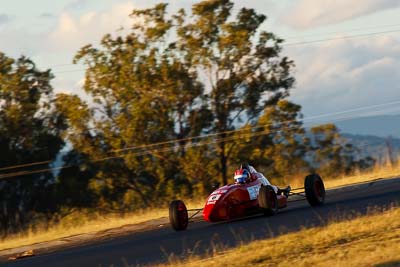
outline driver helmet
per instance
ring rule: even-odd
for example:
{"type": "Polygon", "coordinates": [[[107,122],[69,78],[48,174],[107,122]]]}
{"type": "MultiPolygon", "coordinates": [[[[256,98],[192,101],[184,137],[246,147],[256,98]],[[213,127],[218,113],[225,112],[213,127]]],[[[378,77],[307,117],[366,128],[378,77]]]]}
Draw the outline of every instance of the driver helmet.
{"type": "Polygon", "coordinates": [[[249,171],[250,173],[250,166],[246,161],[244,164],[243,162],[239,168],[240,169],[245,169],[249,171]]]}
{"type": "Polygon", "coordinates": [[[246,169],[238,169],[240,170],[236,170],[235,173],[234,177],[235,183],[239,183],[242,184],[250,180],[250,174],[248,170],[246,169]]]}

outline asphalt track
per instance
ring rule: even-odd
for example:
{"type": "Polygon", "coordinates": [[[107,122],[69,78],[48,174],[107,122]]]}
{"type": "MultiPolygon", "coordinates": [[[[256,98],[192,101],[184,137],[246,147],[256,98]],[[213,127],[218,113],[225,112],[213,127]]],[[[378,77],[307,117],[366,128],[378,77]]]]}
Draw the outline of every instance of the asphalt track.
{"type": "Polygon", "coordinates": [[[188,230],[181,232],[176,232],[166,226],[146,232],[130,234],[126,236],[81,247],[72,248],[52,253],[0,264],[6,266],[24,267],[39,266],[43,267],[52,266],[72,267],[85,266],[135,266],[148,265],[168,261],[168,256],[172,254],[183,258],[190,254],[203,254],[222,247],[224,248],[238,246],[244,242],[271,237],[309,227],[326,224],[331,219],[341,220],[350,218],[354,216],[366,214],[370,209],[379,210],[385,209],[395,203],[400,204],[400,178],[386,180],[381,180],[370,183],[350,186],[328,191],[325,205],[313,209],[304,201],[290,203],[288,208],[271,217],[255,216],[231,222],[211,224],[204,222],[197,222],[190,224],[188,230]]]}

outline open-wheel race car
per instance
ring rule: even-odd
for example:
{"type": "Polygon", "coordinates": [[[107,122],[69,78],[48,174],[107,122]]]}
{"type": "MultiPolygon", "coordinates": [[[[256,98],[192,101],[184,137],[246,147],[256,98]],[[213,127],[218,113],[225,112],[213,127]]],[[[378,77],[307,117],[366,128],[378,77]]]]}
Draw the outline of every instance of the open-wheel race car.
{"type": "Polygon", "coordinates": [[[194,217],[201,212],[205,221],[214,222],[226,221],[243,217],[259,213],[262,213],[268,216],[274,215],[280,209],[287,207],[288,202],[298,201],[307,199],[308,203],[312,206],[317,206],[323,204],[325,199],[325,189],[323,181],[318,174],[311,174],[305,177],[304,183],[304,187],[292,189],[289,187],[283,190],[274,188],[272,185],[264,185],[259,179],[246,183],[238,183],[225,185],[212,192],[207,199],[204,208],[200,209],[188,209],[182,200],[175,200],[170,203],[169,208],[169,216],[171,227],[177,231],[185,230],[194,217]]]}

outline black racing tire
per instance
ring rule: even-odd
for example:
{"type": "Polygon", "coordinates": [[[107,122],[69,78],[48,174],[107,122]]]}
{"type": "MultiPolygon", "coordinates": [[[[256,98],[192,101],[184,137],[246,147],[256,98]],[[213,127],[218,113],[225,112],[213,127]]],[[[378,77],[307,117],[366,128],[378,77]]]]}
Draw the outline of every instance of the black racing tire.
{"type": "Polygon", "coordinates": [[[305,177],[304,185],[305,191],[305,192],[307,200],[311,206],[318,206],[323,204],[325,200],[325,196],[326,194],[324,184],[322,178],[317,174],[311,174],[305,177]]]}
{"type": "Polygon", "coordinates": [[[173,229],[177,231],[181,231],[186,229],[188,226],[189,221],[188,218],[188,214],[187,209],[183,201],[179,200],[173,200],[169,205],[169,215],[170,223],[173,229]]]}
{"type": "Polygon", "coordinates": [[[260,188],[258,198],[259,205],[261,209],[263,209],[265,215],[270,216],[274,215],[278,210],[278,201],[276,193],[273,188],[273,187],[269,185],[265,186],[262,185],[260,188]]]}

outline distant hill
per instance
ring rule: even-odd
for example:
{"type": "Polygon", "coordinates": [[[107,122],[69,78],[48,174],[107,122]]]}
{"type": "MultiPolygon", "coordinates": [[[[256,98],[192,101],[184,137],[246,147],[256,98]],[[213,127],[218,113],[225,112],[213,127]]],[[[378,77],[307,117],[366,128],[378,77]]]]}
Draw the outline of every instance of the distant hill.
{"type": "Polygon", "coordinates": [[[381,115],[383,116],[360,117],[342,121],[335,123],[341,131],[343,133],[347,133],[355,135],[362,135],[382,137],[387,138],[385,137],[391,136],[395,138],[400,138],[400,115],[381,115]]]}
{"type": "Polygon", "coordinates": [[[360,151],[360,156],[364,157],[366,156],[370,156],[381,162],[388,160],[388,147],[387,142],[391,143],[393,157],[400,156],[400,138],[389,138],[391,139],[376,136],[366,135],[358,135],[343,133],[342,135],[352,144],[357,147],[360,151]]]}

